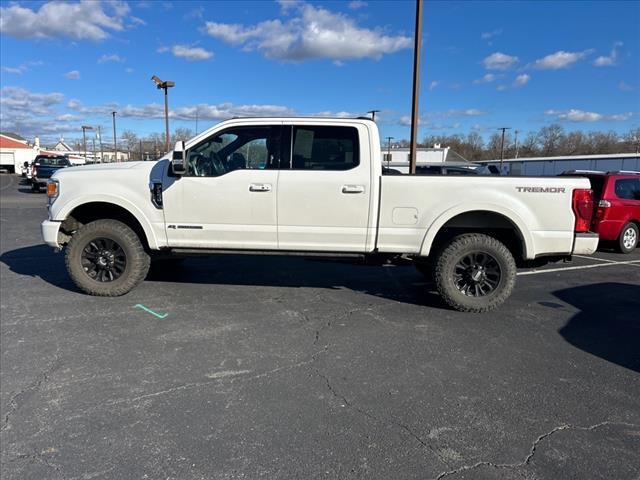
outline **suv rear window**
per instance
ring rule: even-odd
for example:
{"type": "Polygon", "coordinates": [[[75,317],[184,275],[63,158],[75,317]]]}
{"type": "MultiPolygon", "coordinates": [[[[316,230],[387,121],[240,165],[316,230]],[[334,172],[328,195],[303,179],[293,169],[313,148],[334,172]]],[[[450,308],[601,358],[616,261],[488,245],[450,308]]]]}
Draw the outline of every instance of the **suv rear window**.
{"type": "Polygon", "coordinates": [[[640,200],[640,179],[630,178],[632,179],[619,179],[615,181],[615,193],[618,198],[632,200],[640,200]]]}

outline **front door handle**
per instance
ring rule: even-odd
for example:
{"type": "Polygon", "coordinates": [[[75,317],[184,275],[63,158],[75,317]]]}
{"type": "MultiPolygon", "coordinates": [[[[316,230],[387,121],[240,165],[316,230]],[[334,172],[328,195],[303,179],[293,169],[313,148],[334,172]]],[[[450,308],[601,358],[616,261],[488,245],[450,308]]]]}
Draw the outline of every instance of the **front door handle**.
{"type": "Polygon", "coordinates": [[[249,189],[250,192],[270,192],[272,188],[270,184],[250,184],[249,189]]]}
{"type": "Polygon", "coordinates": [[[347,194],[357,194],[364,193],[365,189],[365,187],[361,185],[344,185],[342,188],[342,193],[347,194]]]}

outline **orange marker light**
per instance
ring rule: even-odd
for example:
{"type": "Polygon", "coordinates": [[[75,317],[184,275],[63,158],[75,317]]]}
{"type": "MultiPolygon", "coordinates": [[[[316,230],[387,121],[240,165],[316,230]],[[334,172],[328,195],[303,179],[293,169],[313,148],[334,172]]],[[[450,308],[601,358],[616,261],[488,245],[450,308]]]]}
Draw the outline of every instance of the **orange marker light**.
{"type": "Polygon", "coordinates": [[[50,198],[56,197],[58,194],[58,183],[56,182],[48,182],[47,185],[47,196],[50,198]]]}

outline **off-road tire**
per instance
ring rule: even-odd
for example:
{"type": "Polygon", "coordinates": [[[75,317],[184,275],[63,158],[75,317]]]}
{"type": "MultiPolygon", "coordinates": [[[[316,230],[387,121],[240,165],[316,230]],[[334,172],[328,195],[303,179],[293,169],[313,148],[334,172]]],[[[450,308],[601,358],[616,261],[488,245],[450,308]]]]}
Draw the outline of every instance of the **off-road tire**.
{"type": "Polygon", "coordinates": [[[617,242],[616,248],[620,253],[627,254],[633,252],[638,245],[639,233],[638,227],[635,223],[629,222],[623,228],[617,242]],[[630,245],[625,246],[625,235],[632,235],[635,239],[635,243],[629,246],[630,245]]]}
{"type": "Polygon", "coordinates": [[[489,311],[496,308],[506,301],[514,288],[516,276],[516,264],[513,256],[505,245],[493,237],[483,234],[463,234],[452,239],[450,243],[436,254],[434,265],[434,278],[438,292],[447,304],[458,311],[479,313],[489,311]],[[454,277],[455,266],[466,256],[474,253],[484,253],[492,257],[499,266],[500,276],[498,284],[494,290],[483,296],[475,297],[465,295],[456,285],[454,277]]]}
{"type": "Polygon", "coordinates": [[[124,295],[133,289],[146,277],[150,264],[150,258],[137,234],[129,227],[120,221],[109,219],[103,219],[86,224],[77,230],[67,245],[65,255],[65,262],[68,273],[75,284],[83,291],[91,295],[112,297],[124,295]],[[126,256],[126,265],[123,273],[115,280],[108,282],[101,282],[91,278],[86,272],[81,262],[83,249],[92,241],[99,238],[104,238],[112,240],[118,243],[126,256]]]}

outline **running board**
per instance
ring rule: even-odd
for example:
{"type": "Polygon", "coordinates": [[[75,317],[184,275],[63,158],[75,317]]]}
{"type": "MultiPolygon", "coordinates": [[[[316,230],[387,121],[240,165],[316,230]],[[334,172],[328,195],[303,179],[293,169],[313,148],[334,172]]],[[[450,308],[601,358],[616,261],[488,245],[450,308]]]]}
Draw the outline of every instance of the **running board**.
{"type": "Polygon", "coordinates": [[[308,252],[294,251],[272,250],[256,250],[234,249],[203,249],[181,248],[172,248],[171,252],[176,255],[193,256],[227,254],[257,255],[268,256],[285,256],[308,257],[343,258],[365,259],[366,255],[361,253],[337,252],[308,252]]]}

